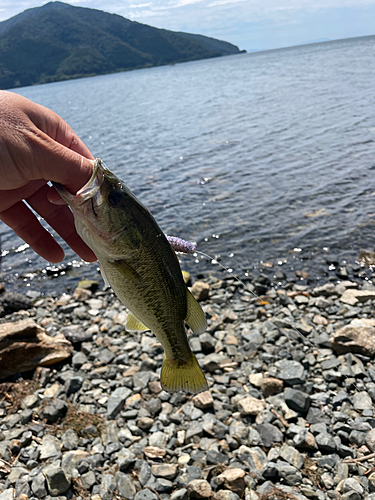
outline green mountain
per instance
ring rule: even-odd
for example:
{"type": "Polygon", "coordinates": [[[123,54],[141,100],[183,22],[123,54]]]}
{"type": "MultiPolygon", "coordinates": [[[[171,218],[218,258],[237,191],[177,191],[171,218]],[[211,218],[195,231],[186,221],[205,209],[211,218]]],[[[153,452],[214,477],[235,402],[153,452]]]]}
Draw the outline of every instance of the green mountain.
{"type": "Polygon", "coordinates": [[[195,60],[239,53],[239,48],[229,43],[200,35],[168,31],[131,21],[121,16],[93,9],[72,6],[58,1],[48,3],[40,7],[29,9],[7,20],[0,23],[0,89],[10,88],[134,69],[195,60]]]}

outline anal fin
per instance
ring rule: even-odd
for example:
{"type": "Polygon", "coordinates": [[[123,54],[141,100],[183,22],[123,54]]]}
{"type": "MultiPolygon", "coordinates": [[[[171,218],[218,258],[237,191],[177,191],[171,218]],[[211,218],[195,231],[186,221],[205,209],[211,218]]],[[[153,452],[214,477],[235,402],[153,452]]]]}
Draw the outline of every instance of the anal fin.
{"type": "Polygon", "coordinates": [[[187,305],[187,313],[185,321],[194,333],[198,334],[202,333],[206,330],[207,326],[206,318],[202,309],[196,300],[188,289],[186,289],[187,305]]]}

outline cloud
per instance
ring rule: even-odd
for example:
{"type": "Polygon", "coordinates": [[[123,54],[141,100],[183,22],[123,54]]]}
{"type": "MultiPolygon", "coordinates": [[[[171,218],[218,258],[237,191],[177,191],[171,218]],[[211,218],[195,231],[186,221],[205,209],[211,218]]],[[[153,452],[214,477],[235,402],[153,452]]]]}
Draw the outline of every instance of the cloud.
{"type": "MultiPolygon", "coordinates": [[[[324,37],[329,38],[351,36],[358,36],[375,33],[375,28],[371,28],[370,21],[375,10],[375,0],[148,0],[65,0],[72,5],[98,9],[121,15],[129,19],[160,28],[201,34],[227,40],[243,48],[270,48],[287,44],[297,44],[312,39],[324,37]],[[354,16],[352,24],[356,26],[356,30],[349,29],[350,16],[354,16]],[[338,29],[345,24],[347,31],[338,29]],[[296,34],[293,39],[293,30],[296,34]],[[320,36],[315,36],[315,31],[320,36]],[[345,17],[345,23],[341,22],[345,17]]],[[[48,0],[1,0],[0,9],[0,20],[4,20],[28,8],[43,5],[48,0]]]]}

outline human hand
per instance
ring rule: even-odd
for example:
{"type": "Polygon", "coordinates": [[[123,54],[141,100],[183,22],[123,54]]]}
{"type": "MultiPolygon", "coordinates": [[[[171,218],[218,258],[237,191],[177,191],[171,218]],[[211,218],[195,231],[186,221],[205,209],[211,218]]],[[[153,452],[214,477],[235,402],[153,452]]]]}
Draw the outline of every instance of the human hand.
{"type": "Polygon", "coordinates": [[[40,223],[30,207],[44,219],[84,261],[94,262],[97,258],[75,231],[73,214],[54,189],[48,185],[48,180],[60,183],[73,193],[77,192],[89,179],[92,173],[94,157],[65,121],[54,112],[23,97],[10,92],[0,91],[0,219],[11,228],[42,257],[51,262],[60,262],[64,257],[64,251],[52,236],[40,223]]]}

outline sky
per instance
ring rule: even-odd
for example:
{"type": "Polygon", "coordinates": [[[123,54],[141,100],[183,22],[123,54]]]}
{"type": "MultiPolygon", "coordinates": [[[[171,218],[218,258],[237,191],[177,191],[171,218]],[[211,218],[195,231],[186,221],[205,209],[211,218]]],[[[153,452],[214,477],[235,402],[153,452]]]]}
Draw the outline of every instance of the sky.
{"type": "MultiPolygon", "coordinates": [[[[230,42],[245,50],[266,50],[321,41],[371,35],[375,35],[375,0],[154,0],[68,0],[65,2],[75,6],[94,8],[121,15],[129,19],[160,28],[201,34],[230,42]]],[[[0,21],[5,20],[31,7],[38,7],[48,2],[44,0],[0,0],[0,21]]]]}

